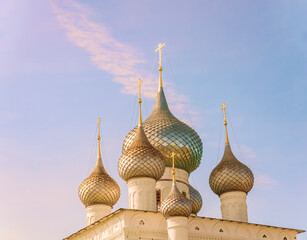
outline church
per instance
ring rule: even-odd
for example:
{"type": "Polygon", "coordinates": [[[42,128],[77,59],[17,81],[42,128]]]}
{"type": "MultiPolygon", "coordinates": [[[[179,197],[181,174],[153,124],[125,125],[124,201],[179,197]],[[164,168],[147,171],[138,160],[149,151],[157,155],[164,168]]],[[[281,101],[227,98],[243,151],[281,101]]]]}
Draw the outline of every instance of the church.
{"type": "Polygon", "coordinates": [[[227,130],[227,118],[225,110],[227,106],[224,102],[221,109],[224,113],[225,141],[224,155],[218,164],[212,171],[209,178],[209,183],[213,192],[219,196],[222,216],[222,220],[197,215],[203,204],[201,195],[189,182],[189,174],[199,167],[201,161],[203,149],[202,141],[196,131],[176,118],[170,111],[164,92],[162,77],[162,58],[161,51],[164,44],[160,44],[158,50],[160,56],[159,65],[159,85],[153,110],[150,116],[143,123],[141,111],[141,79],[138,84],[139,92],[139,117],[138,124],[126,137],[123,144],[122,154],[118,162],[118,175],[127,182],[128,191],[129,209],[119,209],[112,212],[112,208],[120,198],[120,189],[117,183],[106,171],[103,165],[100,146],[100,119],[98,119],[98,154],[96,164],[91,174],[81,184],[79,188],[79,197],[85,207],[86,213],[86,227],[63,240],[117,240],[121,239],[174,240],[202,239],[207,240],[232,240],[236,239],[255,240],[297,240],[297,234],[305,231],[301,230],[256,224],[248,222],[247,194],[253,189],[254,177],[252,170],[237,159],[232,152],[227,130]]]}

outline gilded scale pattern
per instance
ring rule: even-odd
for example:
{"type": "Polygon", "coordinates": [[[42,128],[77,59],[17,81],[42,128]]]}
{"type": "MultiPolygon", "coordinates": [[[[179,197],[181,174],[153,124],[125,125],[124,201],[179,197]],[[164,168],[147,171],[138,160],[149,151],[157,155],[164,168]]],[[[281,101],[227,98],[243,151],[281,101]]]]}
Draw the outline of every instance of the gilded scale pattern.
{"type": "MultiPolygon", "coordinates": [[[[170,111],[166,102],[163,90],[163,88],[161,88],[157,96],[154,109],[151,115],[143,123],[143,127],[146,135],[151,144],[163,154],[167,166],[172,167],[172,161],[171,157],[173,151],[176,155],[176,168],[183,169],[190,173],[196,169],[200,164],[203,148],[201,139],[195,131],[187,125],[176,118],[170,111]]],[[[132,143],[137,131],[137,127],[135,127],[127,136],[124,141],[123,148],[124,153],[132,143]]]]}
{"type": "Polygon", "coordinates": [[[121,178],[127,181],[128,179],[138,177],[146,177],[153,178],[158,181],[162,176],[165,170],[165,162],[162,154],[158,150],[153,147],[146,136],[143,128],[141,110],[141,102],[142,104],[141,95],[141,89],[142,81],[140,78],[137,86],[139,89],[139,101],[138,99],[139,107],[139,124],[137,128],[137,131],[133,139],[132,143],[126,151],[122,155],[119,160],[118,165],[118,172],[121,178]]]}
{"type": "Polygon", "coordinates": [[[213,192],[220,196],[222,194],[227,192],[236,191],[242,191],[248,193],[252,189],[254,182],[254,177],[252,171],[245,165],[238,160],[236,158],[233,154],[230,147],[229,143],[226,143],[225,147],[225,151],[222,159],[218,165],[214,168],[210,175],[209,182],[211,188],[213,192]]]}
{"type": "Polygon", "coordinates": [[[202,198],[199,192],[194,188],[190,185],[189,186],[190,200],[192,204],[192,212],[193,214],[197,214],[200,210],[202,208],[202,204],[203,204],[202,198]]]}
{"type": "Polygon", "coordinates": [[[172,188],[169,194],[166,198],[162,203],[161,206],[161,210],[162,214],[166,217],[181,216],[189,217],[192,211],[192,202],[181,193],[179,191],[177,187],[175,181],[172,186],[172,188]]]}
{"type": "Polygon", "coordinates": [[[98,154],[96,164],[94,169],[90,176],[83,181],[79,187],[78,194],[79,192],[79,197],[83,204],[87,207],[92,205],[99,204],[107,205],[112,207],[118,200],[120,196],[120,189],[118,185],[114,179],[108,175],[103,165],[102,161],[100,145],[100,124],[101,120],[99,117],[97,122],[98,128],[98,154]]]}
{"type": "Polygon", "coordinates": [[[82,182],[79,188],[79,197],[82,202],[86,207],[97,204],[104,204],[112,207],[118,200],[120,196],[120,189],[118,185],[113,178],[112,178],[106,173],[93,173],[89,177],[82,182]]]}
{"type": "Polygon", "coordinates": [[[153,178],[157,180],[161,178],[164,172],[165,168],[165,162],[162,154],[152,146],[146,137],[145,133],[142,126],[139,126],[137,131],[138,131],[134,139],[133,140],[133,144],[124,152],[119,160],[118,165],[118,172],[121,178],[126,181],[131,178],[138,177],[148,177],[153,178]]]}

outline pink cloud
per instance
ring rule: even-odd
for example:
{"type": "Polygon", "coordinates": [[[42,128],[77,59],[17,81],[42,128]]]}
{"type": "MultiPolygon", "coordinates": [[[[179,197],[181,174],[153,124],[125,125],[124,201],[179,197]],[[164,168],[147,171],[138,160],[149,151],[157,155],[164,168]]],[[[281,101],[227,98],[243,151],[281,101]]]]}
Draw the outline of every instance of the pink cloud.
{"type": "MultiPolygon", "coordinates": [[[[90,20],[92,13],[91,9],[72,0],[62,0],[64,1],[54,0],[52,4],[58,22],[66,29],[68,39],[76,45],[83,48],[89,53],[91,61],[100,69],[114,75],[113,81],[117,82],[123,85],[120,93],[137,95],[136,81],[141,75],[144,81],[143,90],[143,95],[148,98],[154,98],[157,90],[158,81],[145,71],[143,71],[141,67],[145,62],[138,50],[127,44],[121,42],[114,38],[108,28],[101,23],[96,23],[90,20]]],[[[176,92],[174,87],[169,84],[166,90],[167,96],[174,113],[181,115],[187,122],[191,122],[183,113],[187,113],[187,109],[192,109],[187,104],[187,97],[176,92]]],[[[189,112],[191,116],[197,122],[197,111],[189,112]]]]}

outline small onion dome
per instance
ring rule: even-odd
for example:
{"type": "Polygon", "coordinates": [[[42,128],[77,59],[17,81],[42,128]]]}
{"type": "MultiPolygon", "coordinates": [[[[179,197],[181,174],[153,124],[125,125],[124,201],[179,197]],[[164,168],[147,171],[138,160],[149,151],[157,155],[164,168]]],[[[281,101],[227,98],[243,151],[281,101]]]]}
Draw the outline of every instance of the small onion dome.
{"type": "Polygon", "coordinates": [[[163,215],[167,218],[167,217],[180,216],[189,217],[192,211],[192,202],[181,193],[179,191],[177,187],[175,182],[173,182],[172,188],[169,194],[162,203],[161,206],[161,211],[163,215]]]}
{"type": "Polygon", "coordinates": [[[121,178],[126,181],[132,178],[139,177],[146,177],[153,178],[158,181],[162,176],[165,170],[165,162],[162,154],[158,150],[153,147],[147,138],[144,131],[142,124],[139,124],[137,131],[134,137],[133,141],[129,147],[122,155],[119,160],[118,165],[118,172],[121,178]]]}
{"type": "Polygon", "coordinates": [[[81,184],[79,188],[79,197],[82,202],[86,207],[97,204],[102,204],[107,205],[113,207],[119,199],[120,195],[120,189],[118,185],[114,179],[108,175],[103,166],[101,156],[98,156],[95,168],[88,178],[85,179],[81,184]]]}
{"type": "Polygon", "coordinates": [[[222,159],[218,165],[214,168],[210,175],[209,182],[211,188],[213,192],[219,196],[224,193],[234,191],[241,191],[247,193],[252,189],[254,182],[254,177],[252,171],[245,165],[238,160],[236,158],[233,154],[230,146],[227,142],[225,146],[225,151],[222,159]]]}
{"type": "Polygon", "coordinates": [[[202,198],[199,192],[194,188],[190,185],[189,184],[190,200],[192,204],[192,214],[196,214],[195,215],[199,212],[202,207],[203,202],[202,199],[202,198]]]}
{"type": "MultiPolygon", "coordinates": [[[[167,166],[172,167],[172,160],[171,156],[174,151],[177,157],[176,168],[185,169],[189,174],[200,165],[203,149],[202,141],[197,133],[186,124],[180,121],[170,112],[164,93],[162,86],[157,95],[153,111],[149,117],[143,123],[144,130],[148,139],[153,146],[161,152],[164,157],[167,166]]],[[[137,132],[137,127],[135,127],[126,137],[123,144],[123,153],[130,147],[137,132]]]]}

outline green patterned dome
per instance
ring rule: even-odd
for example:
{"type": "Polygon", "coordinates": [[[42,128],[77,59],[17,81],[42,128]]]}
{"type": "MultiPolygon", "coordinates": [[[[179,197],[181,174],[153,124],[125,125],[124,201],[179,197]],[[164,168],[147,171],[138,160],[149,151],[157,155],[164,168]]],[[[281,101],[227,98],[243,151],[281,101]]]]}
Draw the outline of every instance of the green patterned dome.
{"type": "MultiPolygon", "coordinates": [[[[167,104],[162,86],[157,95],[153,111],[149,117],[143,123],[143,127],[147,137],[151,144],[162,153],[166,162],[166,166],[171,167],[172,165],[171,155],[173,151],[176,155],[176,168],[185,169],[189,174],[196,169],[200,164],[203,148],[201,139],[195,131],[187,125],[176,118],[170,111],[167,104]]],[[[123,148],[123,153],[130,147],[137,132],[137,127],[135,127],[127,136],[124,141],[123,148]]]]}
{"type": "Polygon", "coordinates": [[[192,204],[192,213],[196,215],[200,210],[202,207],[203,203],[202,198],[199,192],[194,188],[190,185],[189,184],[190,200],[192,204]]]}

